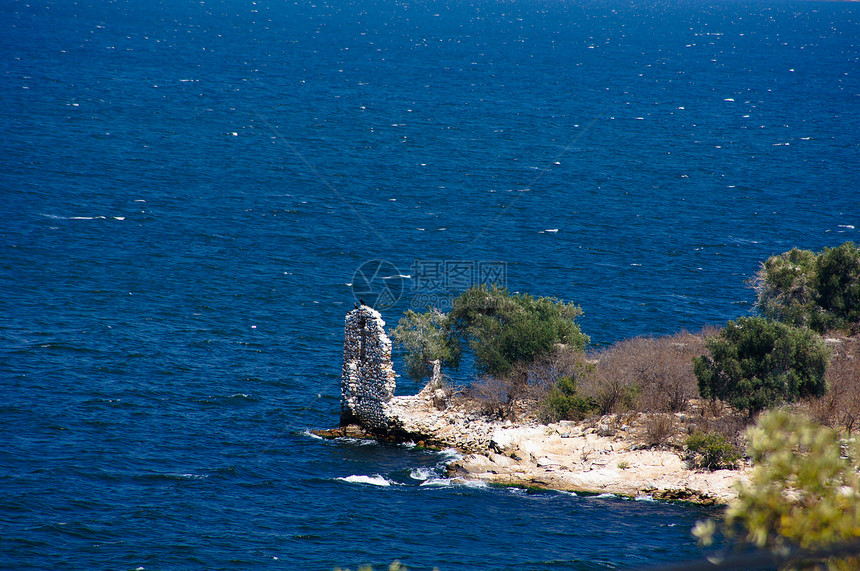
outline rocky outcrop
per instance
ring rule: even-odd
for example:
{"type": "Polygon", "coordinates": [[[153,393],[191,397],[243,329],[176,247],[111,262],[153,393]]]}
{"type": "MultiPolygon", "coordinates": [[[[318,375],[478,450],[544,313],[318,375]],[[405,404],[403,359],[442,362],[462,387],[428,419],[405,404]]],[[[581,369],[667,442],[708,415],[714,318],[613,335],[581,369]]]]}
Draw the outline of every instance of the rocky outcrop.
{"type": "Polygon", "coordinates": [[[449,465],[451,475],[505,485],[513,485],[595,493],[610,493],[633,497],[650,497],[654,499],[679,499],[705,504],[725,503],[735,496],[733,484],[747,476],[742,471],[724,470],[709,472],[689,470],[675,449],[646,448],[621,430],[610,437],[602,434],[598,426],[564,421],[548,425],[525,425],[502,427],[492,432],[488,452],[469,455],[449,465]]]}
{"type": "Polygon", "coordinates": [[[646,416],[629,421],[634,425],[619,423],[620,418],[612,415],[588,422],[563,421],[547,425],[531,422],[516,423],[489,419],[476,410],[474,404],[462,399],[449,399],[445,409],[440,411],[434,402],[434,391],[426,390],[414,396],[394,397],[385,405],[390,417],[396,420],[403,433],[412,434],[414,441],[426,446],[454,447],[466,455],[447,466],[450,477],[502,485],[543,488],[599,494],[603,493],[668,500],[684,500],[706,505],[726,503],[736,495],[734,484],[747,478],[748,470],[690,471],[677,448],[644,446],[641,432],[646,416]]]}
{"type": "Polygon", "coordinates": [[[388,441],[411,441],[423,446],[458,449],[466,455],[449,465],[449,477],[499,484],[595,493],[610,493],[628,496],[691,501],[704,504],[725,503],[735,495],[733,484],[747,477],[748,469],[702,472],[689,470],[676,449],[645,447],[635,425],[645,419],[621,421],[611,415],[590,423],[561,422],[544,426],[536,422],[515,423],[488,419],[470,400],[453,397],[442,383],[437,365],[432,381],[417,395],[395,397],[395,374],[391,361],[391,342],[384,331],[384,322],[378,312],[366,305],[347,313],[345,324],[341,428],[315,433],[326,438],[346,437],[371,438],[388,441]]]}

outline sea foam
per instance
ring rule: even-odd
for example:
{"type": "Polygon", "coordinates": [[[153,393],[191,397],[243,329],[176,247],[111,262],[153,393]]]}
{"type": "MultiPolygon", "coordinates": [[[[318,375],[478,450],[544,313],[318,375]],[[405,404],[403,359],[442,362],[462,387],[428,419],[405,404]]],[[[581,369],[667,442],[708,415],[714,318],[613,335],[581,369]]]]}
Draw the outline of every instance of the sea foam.
{"type": "Polygon", "coordinates": [[[335,478],[338,480],[350,483],[373,485],[383,487],[387,487],[391,485],[390,481],[383,477],[378,475],[374,476],[358,475],[349,475],[351,476],[335,478]]]}

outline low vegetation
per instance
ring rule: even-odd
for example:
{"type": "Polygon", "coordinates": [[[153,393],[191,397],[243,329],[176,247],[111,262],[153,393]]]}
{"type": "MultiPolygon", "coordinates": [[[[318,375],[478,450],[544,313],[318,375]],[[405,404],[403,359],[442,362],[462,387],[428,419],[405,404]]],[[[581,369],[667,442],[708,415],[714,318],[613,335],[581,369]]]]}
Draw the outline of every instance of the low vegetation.
{"type": "MultiPolygon", "coordinates": [[[[488,415],[502,419],[521,420],[533,418],[545,423],[567,420],[580,420],[607,415],[644,414],[641,442],[649,446],[676,445],[682,448],[684,435],[698,431],[722,434],[737,450],[743,450],[743,431],[754,419],[741,400],[721,399],[714,396],[704,399],[700,398],[693,358],[707,355],[707,340],[719,334],[720,330],[706,330],[695,334],[686,332],[664,337],[642,337],[626,340],[597,352],[587,353],[558,348],[526,365],[515,365],[507,374],[496,376],[485,375],[472,383],[462,396],[488,415]]],[[[829,361],[823,378],[817,378],[815,387],[827,389],[819,396],[797,393],[797,399],[783,394],[777,402],[794,401],[793,408],[832,428],[850,433],[860,428],[860,337],[846,338],[829,338],[829,361]]]]}
{"type": "Polygon", "coordinates": [[[485,375],[473,382],[468,394],[488,412],[506,418],[534,415],[544,422],[563,420],[580,420],[586,416],[629,412],[668,413],[684,412],[698,395],[692,360],[704,350],[705,335],[685,333],[664,337],[641,337],[624,341],[598,352],[588,353],[569,346],[560,346],[528,363],[517,363],[504,375],[485,375]]]}
{"type": "Polygon", "coordinates": [[[860,427],[860,335],[849,338],[830,338],[826,339],[831,348],[831,357],[826,373],[827,393],[817,398],[807,399],[798,404],[797,409],[819,423],[837,430],[846,432],[849,437],[860,427]]]}
{"type": "Polygon", "coordinates": [[[543,416],[547,421],[564,420],[581,420],[593,414],[598,409],[597,402],[591,397],[585,396],[578,392],[575,380],[569,376],[561,377],[544,397],[541,403],[543,416]]]}
{"type": "Polygon", "coordinates": [[[530,362],[515,363],[509,371],[501,375],[484,375],[472,383],[466,394],[488,413],[500,418],[515,419],[522,416],[535,417],[544,422],[554,422],[560,420],[577,420],[598,411],[580,390],[580,383],[588,379],[593,369],[582,350],[558,344],[550,352],[536,357],[530,362]]]}
{"type": "Polygon", "coordinates": [[[690,400],[698,396],[696,381],[693,370],[693,358],[703,353],[706,336],[711,332],[708,330],[697,334],[685,332],[666,337],[639,337],[622,341],[595,354],[596,368],[591,390],[601,397],[603,413],[633,410],[641,412],[670,413],[682,412],[688,408],[690,400]]]}
{"type": "Polygon", "coordinates": [[[704,470],[732,469],[736,467],[737,462],[740,458],[738,451],[725,435],[717,432],[705,432],[697,430],[686,439],[685,444],[686,452],[685,457],[691,469],[704,470]]]}
{"type": "Polygon", "coordinates": [[[669,445],[678,432],[675,415],[666,414],[652,414],[647,416],[644,425],[644,442],[649,447],[661,447],[669,445]]]}

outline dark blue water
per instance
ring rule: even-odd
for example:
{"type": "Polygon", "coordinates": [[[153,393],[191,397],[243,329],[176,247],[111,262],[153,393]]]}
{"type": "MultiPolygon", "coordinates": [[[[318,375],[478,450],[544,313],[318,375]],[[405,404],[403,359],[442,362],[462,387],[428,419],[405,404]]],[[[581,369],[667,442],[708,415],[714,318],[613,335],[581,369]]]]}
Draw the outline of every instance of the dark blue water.
{"type": "MultiPolygon", "coordinates": [[[[754,294],[744,284],[766,257],[794,247],[817,249],[860,238],[860,33],[858,5],[828,2],[656,2],[543,0],[450,2],[210,0],[202,2],[1,0],[0,5],[0,524],[0,567],[12,569],[320,569],[401,560],[414,569],[605,569],[637,567],[701,557],[688,529],[708,511],[686,506],[450,485],[438,478],[449,455],[413,449],[313,439],[306,429],[332,426],[338,420],[343,318],[364,269],[386,263],[368,291],[397,293],[382,313],[392,326],[406,308],[445,301],[494,270],[511,289],[576,301],[585,311],[581,324],[597,346],[639,334],[666,334],[748,314],[754,294]]],[[[401,394],[419,388],[401,378],[401,394]]]]}

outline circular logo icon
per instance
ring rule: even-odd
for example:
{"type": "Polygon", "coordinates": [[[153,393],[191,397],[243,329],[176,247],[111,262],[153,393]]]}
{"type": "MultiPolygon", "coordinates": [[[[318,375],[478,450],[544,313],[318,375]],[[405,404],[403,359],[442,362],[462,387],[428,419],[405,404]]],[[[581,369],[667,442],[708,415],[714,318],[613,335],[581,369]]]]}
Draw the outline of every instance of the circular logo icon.
{"type": "Polygon", "coordinates": [[[392,307],[401,297],[404,286],[403,281],[404,277],[396,266],[384,260],[375,259],[362,263],[356,270],[353,276],[351,289],[355,300],[378,310],[392,307]]]}

